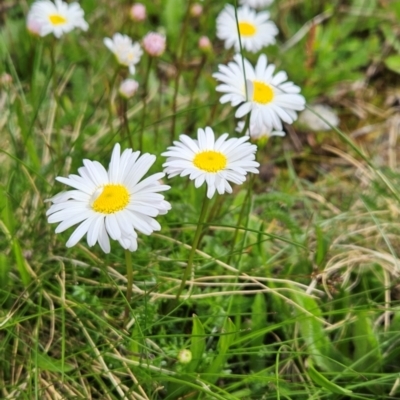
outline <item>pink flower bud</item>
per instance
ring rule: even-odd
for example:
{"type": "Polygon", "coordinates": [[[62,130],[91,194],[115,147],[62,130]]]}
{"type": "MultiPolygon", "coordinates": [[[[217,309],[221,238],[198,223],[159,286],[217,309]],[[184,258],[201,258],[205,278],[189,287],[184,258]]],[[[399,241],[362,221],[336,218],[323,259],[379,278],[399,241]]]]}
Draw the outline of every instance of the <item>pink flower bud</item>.
{"type": "Polygon", "coordinates": [[[208,52],[212,50],[212,45],[208,37],[207,36],[203,36],[199,38],[198,45],[199,49],[203,51],[204,52],[208,52]]]}
{"type": "Polygon", "coordinates": [[[40,22],[36,19],[30,16],[28,16],[26,24],[28,32],[35,36],[40,36],[41,30],[41,26],[40,22]]]}
{"type": "Polygon", "coordinates": [[[132,79],[125,79],[120,85],[119,89],[119,93],[123,98],[128,99],[132,97],[136,92],[139,86],[138,82],[132,79]]]}
{"type": "Polygon", "coordinates": [[[146,18],[146,7],[141,3],[137,3],[133,5],[130,10],[130,15],[133,21],[140,22],[145,20],[146,18]]]}
{"type": "Polygon", "coordinates": [[[166,46],[166,39],[164,35],[152,32],[149,32],[143,39],[143,47],[146,52],[151,56],[156,57],[160,56],[164,53],[166,46]]]}
{"type": "Polygon", "coordinates": [[[191,6],[190,11],[190,15],[195,18],[196,18],[200,17],[203,11],[203,7],[202,5],[198,3],[195,3],[191,6]]]}

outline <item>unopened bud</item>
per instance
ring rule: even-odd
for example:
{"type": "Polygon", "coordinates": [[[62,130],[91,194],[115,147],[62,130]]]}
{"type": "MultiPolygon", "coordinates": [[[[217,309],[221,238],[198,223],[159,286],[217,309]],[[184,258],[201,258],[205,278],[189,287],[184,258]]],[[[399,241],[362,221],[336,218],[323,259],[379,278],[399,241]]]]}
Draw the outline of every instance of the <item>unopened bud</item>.
{"type": "Polygon", "coordinates": [[[164,35],[157,33],[153,32],[149,32],[143,39],[143,47],[144,49],[150,56],[157,57],[161,56],[164,52],[166,47],[166,39],[164,35]]]}
{"type": "Polygon", "coordinates": [[[146,18],[146,7],[141,3],[137,3],[133,5],[130,10],[130,15],[133,21],[140,22],[145,20],[146,18]]]}
{"type": "Polygon", "coordinates": [[[40,36],[41,30],[41,26],[40,22],[36,19],[30,16],[28,16],[26,24],[28,32],[34,36],[40,36]]]}
{"type": "Polygon", "coordinates": [[[190,11],[190,15],[195,18],[196,18],[200,17],[203,11],[203,7],[202,5],[198,3],[195,3],[191,6],[190,11]]]}
{"type": "Polygon", "coordinates": [[[201,36],[198,42],[198,48],[204,52],[208,52],[212,50],[212,45],[210,39],[206,36],[201,36]]]}
{"type": "Polygon", "coordinates": [[[136,92],[139,86],[138,82],[132,79],[125,79],[121,84],[119,88],[119,93],[123,98],[128,99],[132,97],[136,92]]]}
{"type": "Polygon", "coordinates": [[[178,355],[178,361],[182,364],[189,364],[192,359],[192,354],[190,350],[184,349],[180,351],[178,355]]]}

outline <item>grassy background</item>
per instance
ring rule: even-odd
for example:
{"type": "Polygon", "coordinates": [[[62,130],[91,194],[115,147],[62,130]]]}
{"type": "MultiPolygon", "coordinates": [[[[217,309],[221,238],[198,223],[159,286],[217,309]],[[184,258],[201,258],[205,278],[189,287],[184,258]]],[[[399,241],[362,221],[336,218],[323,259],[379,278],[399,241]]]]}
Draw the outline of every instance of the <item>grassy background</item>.
{"type": "MultiPolygon", "coordinates": [[[[278,44],[264,51],[301,88],[309,104],[320,101],[335,108],[341,117],[340,131],[315,132],[298,124],[287,128],[286,138],[273,138],[258,147],[257,158],[262,165],[249,197],[247,186],[235,187],[234,195],[215,196],[195,261],[195,272],[178,305],[174,302],[194,235],[205,188],[197,191],[188,179],[176,178],[168,182],[173,187],[165,194],[173,209],[159,219],[163,230],[149,237],[141,235],[138,251],[133,254],[134,283],[131,319],[125,328],[122,318],[126,287],[124,252],[113,242],[111,255],[104,255],[98,246],[89,249],[84,241],[69,250],[64,245],[72,230],[56,236],[45,218],[46,199],[63,189],[53,178],[76,172],[84,158],[95,159],[107,165],[114,142],[138,147],[142,121],[144,125],[143,150],[158,155],[182,132],[193,136],[199,127],[212,126],[216,134],[235,131],[234,109],[219,104],[212,73],[233,56],[215,37],[215,19],[224,2],[203,1],[204,13],[198,20],[187,15],[188,0],[162,0],[146,2],[149,16],[145,23],[135,24],[128,19],[129,1],[81,0],[90,31],[74,31],[58,41],[50,36],[40,39],[28,36],[24,21],[31,2],[6,0],[0,6],[0,73],[10,73],[13,82],[2,82],[0,91],[0,397],[7,399],[387,399],[400,397],[399,239],[399,183],[397,137],[399,132],[400,2],[387,0],[299,1],[279,0],[271,9],[271,16],[280,29],[278,44]],[[150,64],[147,94],[143,88],[150,61],[144,55],[135,75],[142,88],[135,98],[125,103],[116,95],[116,87],[128,72],[120,69],[113,83],[117,66],[101,40],[119,31],[139,41],[146,32],[161,28],[167,33],[168,52],[150,64]],[[196,46],[200,35],[210,36],[214,50],[205,56],[196,46]],[[182,350],[191,350],[192,360],[186,364],[181,361],[182,350]],[[124,119],[125,109],[129,117],[129,134],[124,119]]],[[[160,171],[164,158],[158,157],[152,172],[160,171]]],[[[258,54],[247,56],[254,63],[258,54]]]]}

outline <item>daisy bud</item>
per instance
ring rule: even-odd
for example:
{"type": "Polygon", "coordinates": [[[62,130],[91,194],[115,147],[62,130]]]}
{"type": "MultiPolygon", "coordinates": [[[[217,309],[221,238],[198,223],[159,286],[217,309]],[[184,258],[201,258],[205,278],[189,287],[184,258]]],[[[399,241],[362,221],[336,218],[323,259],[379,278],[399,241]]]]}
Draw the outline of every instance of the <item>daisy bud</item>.
{"type": "Polygon", "coordinates": [[[192,354],[190,350],[184,349],[180,351],[178,355],[178,361],[182,364],[189,364],[192,359],[192,354]]]}
{"type": "Polygon", "coordinates": [[[133,21],[138,22],[144,21],[146,18],[146,7],[141,3],[137,3],[133,5],[130,10],[130,15],[133,21]]]}
{"type": "Polygon", "coordinates": [[[132,79],[125,79],[121,84],[119,88],[119,93],[123,98],[128,99],[132,97],[136,92],[139,86],[138,82],[132,79]]]}
{"type": "Polygon", "coordinates": [[[144,49],[150,56],[157,57],[161,56],[164,52],[166,47],[166,39],[164,35],[158,33],[152,32],[150,32],[144,37],[143,42],[143,47],[144,49]]]}
{"type": "Polygon", "coordinates": [[[34,18],[28,16],[26,25],[29,33],[34,36],[40,36],[41,30],[41,25],[39,21],[34,18]]]}
{"type": "Polygon", "coordinates": [[[212,49],[212,45],[210,40],[207,36],[203,36],[199,38],[198,45],[199,49],[203,51],[204,52],[210,52],[212,49]]]}
{"type": "Polygon", "coordinates": [[[198,3],[195,3],[191,6],[190,11],[190,15],[195,18],[196,18],[200,17],[203,11],[203,9],[202,5],[198,3]]]}

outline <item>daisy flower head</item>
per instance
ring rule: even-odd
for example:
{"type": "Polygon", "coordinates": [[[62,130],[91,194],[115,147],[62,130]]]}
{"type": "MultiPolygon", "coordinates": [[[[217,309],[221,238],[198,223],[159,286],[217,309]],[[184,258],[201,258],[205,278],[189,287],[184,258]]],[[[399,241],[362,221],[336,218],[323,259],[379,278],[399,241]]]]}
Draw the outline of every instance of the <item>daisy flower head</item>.
{"type": "MultiPolygon", "coordinates": [[[[250,136],[252,139],[257,140],[264,138],[268,138],[272,136],[285,136],[285,132],[284,131],[280,131],[272,130],[267,126],[263,125],[259,125],[252,123],[251,122],[246,130],[245,135],[250,136]]],[[[244,131],[243,130],[245,126],[245,122],[243,121],[239,121],[237,126],[236,131],[240,133],[244,131]]]]}
{"type": "Polygon", "coordinates": [[[162,155],[168,158],[163,165],[165,172],[169,178],[179,175],[183,177],[189,175],[190,179],[195,181],[195,187],[199,188],[205,181],[207,185],[207,197],[211,199],[217,190],[218,194],[228,193],[232,193],[232,189],[229,183],[241,184],[245,181],[247,172],[258,173],[259,163],[255,161],[256,146],[248,142],[249,137],[233,138],[228,139],[229,134],[225,133],[216,140],[212,128],[208,127],[204,129],[198,129],[197,139],[193,139],[184,134],[180,135],[180,141],[175,141],[174,146],[170,146],[162,155]]]}
{"type": "Polygon", "coordinates": [[[269,12],[257,12],[247,6],[237,8],[237,20],[236,22],[235,10],[234,6],[227,4],[217,18],[217,37],[225,42],[225,49],[234,47],[236,52],[240,51],[239,34],[243,48],[251,52],[257,52],[264,47],[275,43],[275,36],[279,33],[275,24],[269,20],[269,12]]]}
{"type": "Polygon", "coordinates": [[[73,174],[66,177],[56,177],[58,181],[70,186],[75,189],[59,193],[48,201],[53,203],[46,214],[50,223],[60,223],[55,230],[56,234],[62,232],[74,225],[79,224],[66,243],[66,247],[73,247],[86,233],[87,242],[90,247],[98,242],[105,254],[110,252],[110,238],[118,241],[123,248],[132,251],[137,249],[137,231],[147,235],[162,228],[154,218],[161,214],[166,214],[171,207],[158,192],[167,190],[171,187],[158,183],[165,173],[157,173],[141,180],[157,158],[153,155],[147,154],[140,155],[139,151],[133,152],[132,149],[125,149],[121,155],[120,145],[116,144],[113,150],[108,171],[97,161],[83,160],[84,166],[78,169],[78,175],[73,174]]]}
{"type": "Polygon", "coordinates": [[[243,64],[241,55],[238,54],[234,56],[234,60],[226,65],[218,65],[219,71],[212,76],[222,83],[215,89],[223,94],[219,102],[224,103],[231,102],[232,107],[239,106],[235,114],[236,118],[241,118],[245,115],[251,112],[250,124],[254,124],[258,126],[264,126],[271,131],[273,130],[282,131],[282,121],[289,124],[293,123],[297,118],[297,111],[303,110],[305,106],[305,98],[300,94],[300,88],[287,80],[287,74],[283,71],[278,72],[274,75],[276,65],[267,63],[267,58],[264,54],[260,55],[255,68],[251,64],[247,59],[243,59],[243,64]]]}
{"type": "Polygon", "coordinates": [[[119,64],[125,66],[129,68],[129,72],[133,75],[135,72],[135,65],[139,62],[143,52],[138,42],[133,43],[131,37],[130,39],[127,35],[123,35],[119,33],[115,33],[112,39],[108,38],[104,38],[103,42],[108,49],[114,54],[119,64]]]}
{"type": "Polygon", "coordinates": [[[74,2],[69,4],[60,0],[55,0],[55,2],[48,0],[38,0],[32,4],[27,17],[27,23],[28,29],[32,29],[33,26],[37,29],[40,36],[45,36],[51,33],[53,33],[55,37],[60,38],[63,34],[71,31],[75,28],[79,28],[85,31],[88,29],[88,25],[84,18],[84,12],[78,3],[74,2]]]}
{"type": "Polygon", "coordinates": [[[239,0],[239,4],[244,5],[246,5],[252,8],[257,8],[266,7],[272,4],[274,0],[239,0]]]}

